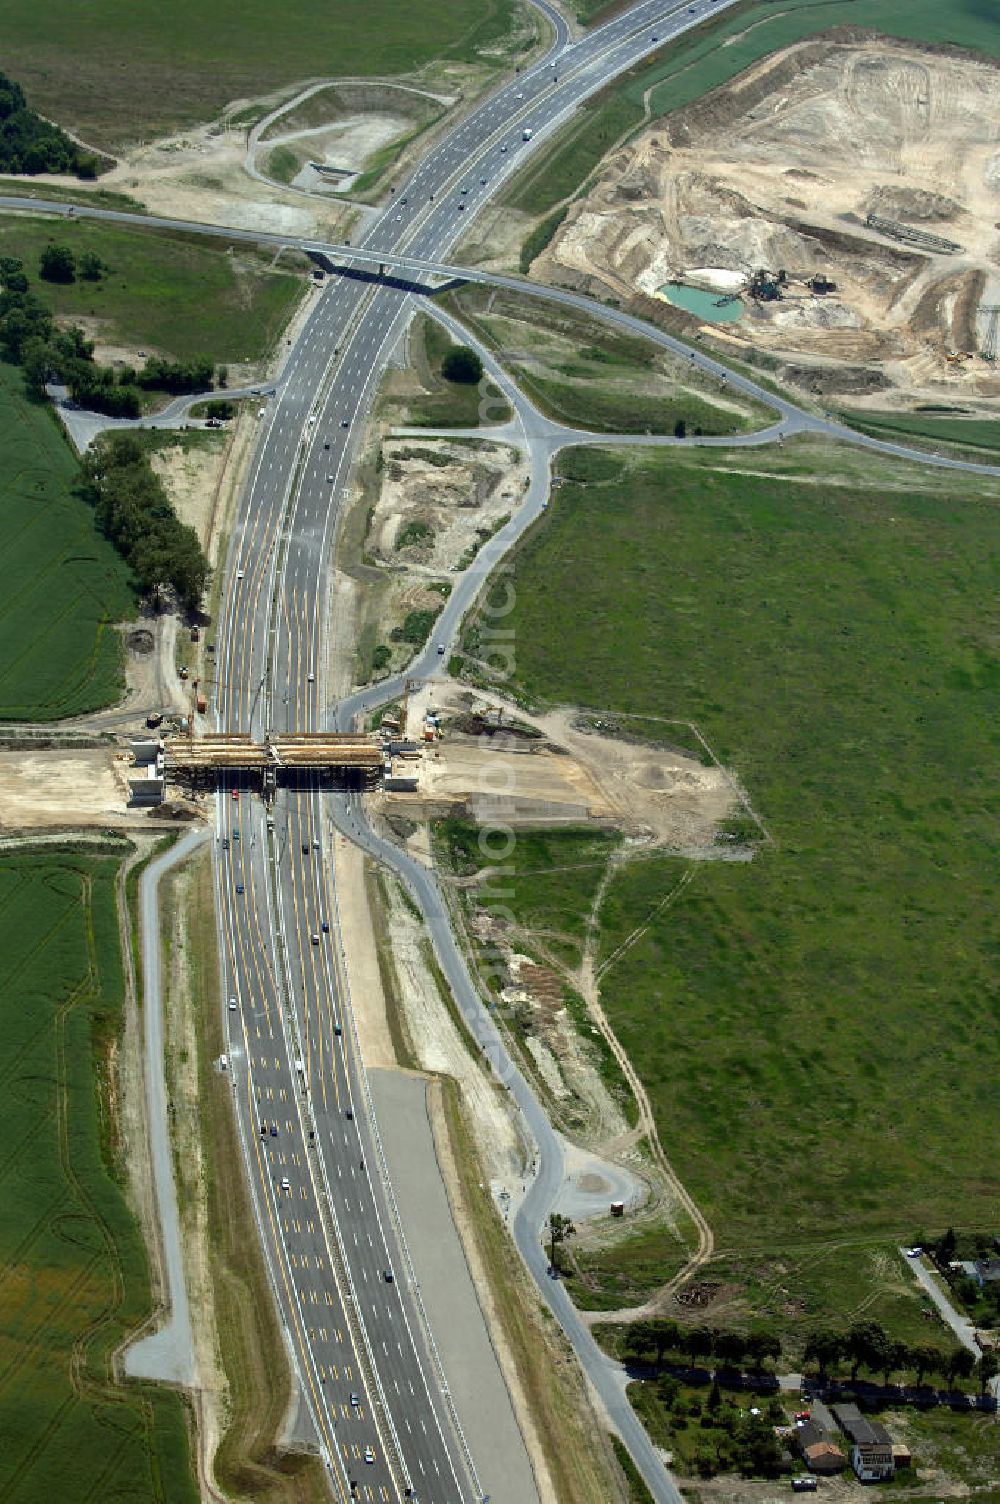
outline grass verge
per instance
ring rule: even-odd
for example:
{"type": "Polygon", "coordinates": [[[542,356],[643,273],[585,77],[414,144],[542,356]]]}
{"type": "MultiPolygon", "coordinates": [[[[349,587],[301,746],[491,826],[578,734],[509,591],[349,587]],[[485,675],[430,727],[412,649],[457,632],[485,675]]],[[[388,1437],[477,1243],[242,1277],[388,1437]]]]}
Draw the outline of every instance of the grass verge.
{"type": "Polygon", "coordinates": [[[735,395],[693,374],[685,361],[641,338],[609,331],[601,322],[575,310],[547,306],[540,321],[538,308],[515,294],[469,288],[449,298],[451,309],[503,363],[544,413],[571,426],[609,432],[703,433],[721,435],[767,426],[775,415],[759,403],[735,395]]]}
{"type": "MultiPolygon", "coordinates": [[[[167,881],[164,909],[165,934],[172,938],[179,930],[169,919],[179,909],[184,936],[185,993],[197,1035],[196,1102],[188,1105],[201,1122],[192,1136],[201,1145],[204,1185],[182,1170],[182,1209],[188,1221],[193,1198],[205,1196],[207,1245],[201,1252],[210,1276],[221,1358],[229,1386],[224,1428],[213,1463],[218,1481],[228,1493],[276,1504],[318,1504],[328,1496],[319,1460],[278,1449],[291,1394],[291,1382],[282,1336],[252,1214],[228,1083],[212,1065],[225,1046],[219,979],[210,852],[205,848],[167,881]]],[[[189,1061],[178,1059],[181,1069],[190,1074],[189,1061]]]]}
{"type": "Polygon", "coordinates": [[[443,1109],[454,1163],[458,1176],[458,1220],[465,1225],[492,1293],[495,1310],[538,1436],[546,1443],[546,1458],[557,1497],[566,1504],[602,1504],[621,1495],[620,1483],[614,1476],[614,1464],[595,1428],[586,1422],[588,1403],[576,1365],[564,1362],[564,1342],[547,1312],[542,1309],[507,1234],[495,1212],[488,1188],[484,1188],[475,1145],[464,1122],[455,1083],[443,1080],[443,1109]]]}
{"type": "Polygon", "coordinates": [[[960,457],[966,457],[981,463],[992,463],[1000,449],[1000,420],[925,415],[921,413],[885,413],[842,411],[839,416],[852,427],[877,438],[960,457]]]}
{"type": "Polygon", "coordinates": [[[457,344],[443,326],[427,315],[418,314],[411,324],[409,340],[410,360],[424,389],[421,395],[394,395],[391,386],[381,400],[381,409],[401,424],[405,423],[417,427],[478,427],[481,423],[500,424],[510,421],[511,413],[509,406],[498,390],[486,379],[477,384],[447,382],[441,374],[441,365],[446,355],[457,344]]]}

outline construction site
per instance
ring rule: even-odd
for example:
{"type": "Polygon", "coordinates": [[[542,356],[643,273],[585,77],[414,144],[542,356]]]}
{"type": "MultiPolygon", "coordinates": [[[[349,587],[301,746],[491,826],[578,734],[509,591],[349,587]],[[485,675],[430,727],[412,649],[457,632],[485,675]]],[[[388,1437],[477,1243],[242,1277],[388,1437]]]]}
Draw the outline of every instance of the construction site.
{"type": "Polygon", "coordinates": [[[997,347],[1000,295],[1000,98],[994,64],[912,44],[850,38],[805,41],[761,61],[725,86],[655,124],[609,157],[588,192],[574,203],[548,249],[532,265],[535,278],[630,300],[661,299],[687,309],[686,326],[732,349],[757,350],[779,360],[779,378],[800,390],[860,407],[910,409],[925,406],[985,416],[1000,393],[997,347]]]}

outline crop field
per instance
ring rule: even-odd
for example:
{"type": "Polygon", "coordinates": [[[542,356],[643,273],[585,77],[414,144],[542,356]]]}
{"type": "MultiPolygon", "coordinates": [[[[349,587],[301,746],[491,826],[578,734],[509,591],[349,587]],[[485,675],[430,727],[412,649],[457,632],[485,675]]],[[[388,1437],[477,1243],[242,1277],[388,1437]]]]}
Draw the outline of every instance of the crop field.
{"type": "Polygon", "coordinates": [[[32,291],[58,316],[83,321],[91,338],[154,350],[178,361],[205,354],[220,362],[260,359],[270,348],[290,316],[303,280],[291,271],[270,271],[270,261],[238,247],[231,255],[228,244],[198,236],[168,235],[85,221],[53,223],[14,215],[0,215],[0,254],[22,258],[32,291]],[[57,284],[38,277],[39,253],[51,243],[69,247],[77,257],[88,251],[96,253],[110,270],[99,280],[57,284]]]}
{"type": "Polygon", "coordinates": [[[315,78],[383,76],[409,73],[436,59],[495,62],[506,41],[515,9],[514,0],[427,0],[419,6],[400,6],[393,0],[368,0],[361,25],[356,0],[296,0],[277,8],[260,0],[174,0],[169,6],[128,4],[123,0],[94,0],[83,9],[75,0],[52,0],[42,8],[28,0],[0,0],[0,23],[6,71],[24,87],[32,106],[93,144],[107,149],[213,119],[228,103],[315,78]]]}
{"type": "Polygon", "coordinates": [[[697,27],[595,97],[564,132],[516,179],[506,194],[506,202],[533,214],[544,214],[568,196],[574,194],[604,156],[620,139],[649,119],[654,120],[682,108],[724,84],[763,57],[820,32],[839,26],[863,27],[895,37],[942,46],[960,47],[1000,57],[1000,11],[982,0],[834,0],[793,0],[778,7],[757,0],[734,7],[712,24],[697,27]]]}
{"type": "Polygon", "coordinates": [[[771,836],[749,864],[695,863],[684,894],[663,914],[655,906],[688,865],[667,855],[626,866],[610,885],[601,913],[600,957],[634,938],[602,980],[602,1002],[650,1093],[665,1150],[715,1230],[718,1270],[758,1309],[830,1317],[866,1290],[889,1306],[907,1294],[897,1268],[869,1269],[870,1251],[952,1223],[989,1230],[996,1224],[1000,1179],[990,1147],[1000,1126],[1000,1040],[981,1023],[998,1008],[997,951],[992,921],[1000,894],[997,713],[1000,709],[1000,483],[936,473],[836,446],[803,442],[747,457],[733,450],[627,458],[607,452],[563,458],[568,483],[516,556],[514,630],[520,687],[532,700],[692,720],[742,781],[771,836]]]}
{"type": "Polygon", "coordinates": [[[184,1403],[177,1394],[148,1387],[121,1387],[111,1378],[110,1353],[149,1312],[150,1295],[145,1250],[124,1197],[108,1169],[115,1134],[98,1091],[122,1017],[122,979],[114,889],[116,856],[48,848],[45,852],[5,854],[0,865],[0,941],[4,957],[0,986],[6,1145],[0,1180],[0,1497],[12,1504],[34,1504],[46,1498],[72,1504],[112,1499],[121,1504],[193,1504],[197,1496],[190,1465],[184,1403]]]}
{"type": "Polygon", "coordinates": [[[5,545],[0,573],[0,720],[51,720],[84,713],[116,700],[123,687],[122,645],[114,624],[129,617],[134,605],[126,568],[109,542],[96,530],[91,509],[72,492],[79,468],[49,409],[30,402],[22,395],[20,373],[0,364],[0,517],[5,545]]]}

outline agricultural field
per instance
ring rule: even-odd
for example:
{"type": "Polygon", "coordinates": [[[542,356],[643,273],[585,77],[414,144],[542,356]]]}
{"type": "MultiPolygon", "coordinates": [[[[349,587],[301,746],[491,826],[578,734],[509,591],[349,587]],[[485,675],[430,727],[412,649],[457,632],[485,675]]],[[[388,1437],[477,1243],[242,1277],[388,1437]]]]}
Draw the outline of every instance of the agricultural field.
{"type": "Polygon", "coordinates": [[[451,308],[497,356],[541,410],[559,421],[600,432],[676,432],[730,434],[767,426],[775,416],[761,404],[720,390],[719,385],[693,374],[679,357],[639,338],[611,332],[600,322],[576,311],[550,306],[541,316],[530,300],[506,293],[471,287],[451,297],[451,308]]]}
{"type": "Polygon", "coordinates": [[[126,568],[111,545],[95,528],[92,511],[73,491],[80,469],[49,408],[26,400],[18,371],[0,364],[0,519],[5,542],[0,603],[0,720],[54,720],[100,708],[119,697],[124,684],[122,644],[114,623],[129,617],[135,605],[126,568]]]}
{"type": "Polygon", "coordinates": [[[1000,1124],[1000,1045],[978,1021],[997,1004],[996,949],[987,920],[1000,898],[997,754],[1000,482],[944,474],[806,440],[775,451],[630,456],[604,451],[563,456],[568,483],[516,555],[516,608],[507,619],[516,643],[520,692],[536,703],[580,704],[603,712],[691,719],[741,781],[770,836],[750,863],[689,863],[667,853],[620,869],[600,909],[599,961],[632,939],[601,980],[602,1003],[650,1093],[664,1149],[716,1233],[716,1259],[700,1275],[736,1315],[759,1311],[796,1326],[864,1312],[920,1325],[892,1247],[950,1223],[989,1231],[995,1225],[1000,1184],[988,1147],[1000,1124]],[[690,881],[669,909],[656,907],[683,875],[690,881]]]}
{"type": "MultiPolygon", "coordinates": [[[[955,0],[944,6],[937,0],[866,0],[862,7],[853,0],[793,0],[777,8],[760,0],[733,7],[711,24],[701,26],[663,49],[591,100],[545,152],[539,153],[508,190],[504,201],[531,214],[542,215],[576,192],[605,154],[640,125],[685,107],[773,52],[832,27],[863,27],[891,36],[936,45],[964,48],[993,57],[1000,56],[1000,17],[995,8],[973,0],[955,0]]],[[[586,10],[600,16],[597,6],[583,0],[586,10]]]]}
{"type": "Polygon", "coordinates": [[[354,0],[299,0],[278,10],[261,0],[215,0],[207,7],[194,0],[177,0],[167,8],[99,0],[82,10],[75,0],[53,0],[42,9],[26,0],[0,0],[0,33],[4,38],[5,70],[24,87],[31,106],[94,145],[108,150],[215,118],[228,103],[320,77],[378,77],[411,73],[439,58],[457,63],[496,63],[515,45],[520,52],[536,33],[515,0],[430,0],[421,6],[401,7],[392,0],[370,0],[360,25],[354,0]]]}
{"type": "Polygon", "coordinates": [[[221,363],[259,360],[268,352],[291,315],[302,286],[302,277],[292,270],[272,269],[273,258],[199,236],[167,235],[80,220],[60,223],[14,215],[0,215],[0,255],[21,258],[32,290],[57,317],[78,321],[98,344],[143,348],[180,361],[204,354],[221,363]],[[69,248],[78,260],[86,251],[96,254],[109,270],[97,281],[78,280],[63,285],[38,278],[39,255],[52,243],[69,248]]]}
{"type": "Polygon", "coordinates": [[[6,853],[0,863],[0,942],[5,960],[0,982],[6,1150],[2,1175],[0,1318],[0,1496],[14,1504],[57,1498],[63,1504],[112,1499],[124,1504],[193,1504],[197,1497],[189,1454],[185,1402],[173,1392],[146,1386],[120,1386],[112,1377],[111,1354],[151,1310],[145,1248],[115,1175],[115,1126],[107,1111],[108,1067],[121,1024],[123,989],[114,885],[121,853],[91,849],[6,853]]]}

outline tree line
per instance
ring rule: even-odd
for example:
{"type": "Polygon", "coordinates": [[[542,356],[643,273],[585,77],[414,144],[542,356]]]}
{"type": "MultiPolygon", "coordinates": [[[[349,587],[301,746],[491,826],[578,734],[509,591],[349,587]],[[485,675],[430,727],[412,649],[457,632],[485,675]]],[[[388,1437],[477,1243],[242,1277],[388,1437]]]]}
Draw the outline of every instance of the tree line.
{"type": "Polygon", "coordinates": [[[704,1325],[685,1326],[671,1319],[648,1319],[629,1324],[622,1341],[622,1355],[640,1360],[651,1358],[656,1367],[662,1367],[668,1353],[696,1361],[714,1359],[722,1366],[737,1367],[743,1362],[759,1370],[764,1363],[779,1358],[782,1351],[781,1337],[771,1332],[752,1332],[720,1331],[704,1325]]]}
{"type": "MultiPolygon", "coordinates": [[[[93,356],[94,347],[78,326],[59,330],[50,311],[31,289],[21,259],[4,255],[0,260],[0,356],[21,366],[29,394],[40,399],[48,382],[59,381],[67,386],[71,400],[80,406],[111,417],[137,418],[142,412],[141,390],[156,389],[178,394],[212,389],[215,364],[208,355],[174,362],[152,357],[142,370],[125,365],[115,369],[97,364],[93,356]]],[[[47,246],[40,255],[40,275],[54,282],[74,281],[76,274],[90,278],[103,276],[107,269],[94,253],[83,253],[78,263],[66,247],[47,246]]]]}
{"type": "Polygon", "coordinates": [[[82,149],[59,128],[29,109],[22,87],[0,72],[0,171],[10,174],[38,175],[52,173],[68,173],[92,180],[97,176],[100,164],[99,157],[82,149]]]}
{"type": "Polygon", "coordinates": [[[887,1387],[895,1375],[910,1373],[919,1387],[931,1373],[951,1384],[976,1375],[983,1393],[1000,1368],[996,1354],[985,1351],[978,1360],[970,1350],[958,1346],[945,1350],[932,1343],[910,1344],[892,1337],[876,1321],[862,1321],[844,1330],[824,1329],[812,1333],[805,1344],[803,1359],[807,1365],[815,1365],[822,1380],[837,1366],[849,1366],[851,1380],[856,1382],[862,1369],[879,1377],[887,1387]]]}
{"type": "Polygon", "coordinates": [[[154,594],[166,588],[173,589],[185,609],[196,610],[200,605],[210,568],[194,529],[180,521],[161,481],[153,471],[140,439],[130,433],[103,434],[94,442],[83,460],[83,485],[85,498],[93,505],[97,524],[127,561],[136,584],[143,593],[154,594]]]}

